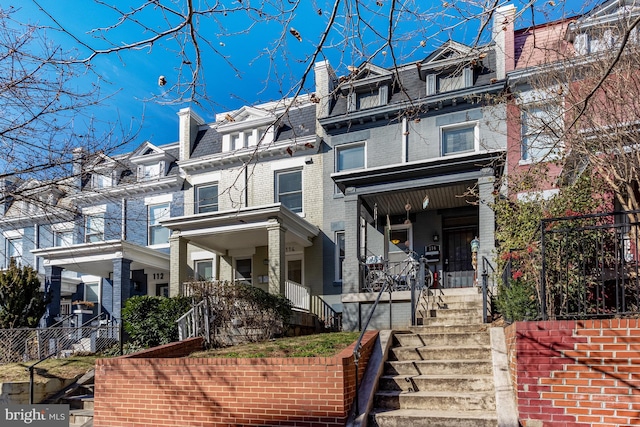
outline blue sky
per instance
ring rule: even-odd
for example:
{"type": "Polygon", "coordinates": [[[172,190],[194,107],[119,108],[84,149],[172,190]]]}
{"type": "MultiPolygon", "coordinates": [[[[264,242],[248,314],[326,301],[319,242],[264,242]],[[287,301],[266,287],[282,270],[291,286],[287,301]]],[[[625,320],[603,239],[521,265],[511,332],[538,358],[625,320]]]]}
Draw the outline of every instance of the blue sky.
{"type": "MultiPolygon", "coordinates": [[[[203,67],[207,98],[197,98],[201,105],[191,104],[206,121],[213,121],[216,113],[288,96],[307,67],[325,26],[333,1],[327,0],[302,0],[289,22],[256,22],[243,13],[219,14],[216,22],[212,19],[202,20],[199,30],[211,47],[203,46],[203,67]],[[302,35],[302,42],[297,41],[287,30],[294,26],[302,35]],[[275,43],[284,32],[283,44],[275,43]]],[[[132,149],[147,140],[155,144],[173,143],[178,137],[177,111],[190,104],[183,102],[171,103],[173,94],[163,92],[178,79],[178,70],[183,61],[175,51],[179,45],[169,39],[150,48],[100,56],[91,61],[91,72],[78,82],[78,86],[99,83],[103,94],[112,94],[103,107],[91,113],[101,120],[116,123],[124,129],[141,126],[140,134],[125,148],[132,149]],[[160,75],[166,76],[169,85],[161,88],[157,82],[160,75]],[[145,102],[153,98],[157,101],[145,102]]],[[[476,34],[479,22],[475,20],[456,26],[461,21],[482,11],[470,2],[452,1],[448,8],[443,8],[443,1],[415,1],[425,13],[414,18],[408,15],[395,25],[399,34],[407,34],[406,38],[394,44],[396,56],[403,62],[426,57],[434,46],[452,38],[461,42],[471,42],[476,34]],[[423,39],[428,42],[424,47],[419,44],[423,39]]],[[[48,30],[48,36],[68,49],[76,49],[79,57],[88,53],[77,41],[99,48],[106,46],[89,33],[92,29],[115,24],[117,15],[104,6],[88,0],[21,0],[18,7],[15,1],[0,0],[0,7],[17,6],[20,20],[54,27],[61,26],[75,36],[76,40],[55,30],[48,30]],[[57,25],[39,9],[37,3],[56,19],[57,25]]],[[[389,25],[385,15],[386,0],[377,9],[373,1],[361,2],[371,6],[371,10],[354,10],[342,11],[319,59],[328,59],[344,73],[346,65],[357,65],[364,60],[352,47],[361,48],[367,56],[378,51],[374,61],[377,65],[392,66],[391,56],[388,49],[380,49],[381,41],[375,32],[385,33],[389,25]],[[362,16],[358,32],[363,38],[345,43],[344,34],[353,34],[357,21],[347,16],[362,16]]],[[[119,44],[150,36],[148,32],[140,32],[139,27],[129,25],[109,32],[109,39],[119,44]]],[[[555,6],[545,6],[552,17],[576,11],[585,3],[577,0],[563,2],[558,0],[555,6]]],[[[159,28],[158,16],[151,11],[140,18],[153,28],[159,28]]],[[[116,0],[108,2],[129,9],[145,2],[116,0]]],[[[221,1],[230,9],[242,4],[237,1],[221,1]]],[[[312,74],[304,87],[312,91],[313,78],[312,74]]]]}

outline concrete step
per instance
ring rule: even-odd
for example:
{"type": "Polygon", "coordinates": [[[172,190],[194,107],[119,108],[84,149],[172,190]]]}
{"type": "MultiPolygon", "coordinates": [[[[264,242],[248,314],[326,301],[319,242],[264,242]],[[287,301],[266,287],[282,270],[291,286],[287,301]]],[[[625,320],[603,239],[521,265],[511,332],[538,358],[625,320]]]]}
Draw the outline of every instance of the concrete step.
{"type": "Polygon", "coordinates": [[[461,412],[472,410],[495,411],[495,393],[491,392],[473,392],[469,391],[461,392],[445,392],[419,391],[415,392],[393,391],[380,391],[375,394],[374,403],[374,407],[378,409],[408,409],[460,411],[461,412]]]}
{"type": "Polygon", "coordinates": [[[407,361],[385,361],[384,375],[457,375],[493,375],[493,368],[491,359],[485,359],[475,360],[470,359],[466,360],[429,360],[407,361]]]}
{"type": "Polygon", "coordinates": [[[380,378],[379,383],[379,391],[397,391],[414,392],[418,391],[463,392],[468,391],[475,392],[477,391],[494,392],[493,377],[488,375],[472,375],[385,375],[380,378]]]}
{"type": "Polygon", "coordinates": [[[369,419],[369,426],[380,427],[405,427],[409,426],[416,427],[497,427],[497,417],[495,412],[481,411],[452,412],[450,411],[427,411],[407,409],[396,410],[380,412],[371,412],[369,419]]]}
{"type": "Polygon", "coordinates": [[[471,333],[467,332],[452,332],[444,333],[416,334],[395,334],[396,343],[403,347],[454,346],[490,346],[490,335],[486,332],[471,333]]]}
{"type": "Polygon", "coordinates": [[[88,422],[93,420],[94,413],[93,409],[71,409],[69,415],[69,420],[70,426],[85,426],[88,422]]]}
{"type": "Polygon", "coordinates": [[[466,323],[457,325],[431,325],[413,326],[408,328],[408,333],[426,334],[455,333],[464,333],[489,332],[489,325],[480,322],[470,323],[467,321],[466,323]]]}
{"type": "Polygon", "coordinates": [[[480,310],[483,306],[482,300],[473,299],[475,300],[454,301],[447,299],[438,299],[436,300],[430,299],[420,306],[426,309],[476,309],[480,310]]]}
{"type": "Polygon", "coordinates": [[[94,409],[94,395],[78,395],[76,396],[69,396],[63,399],[63,403],[68,403],[71,409],[94,409]]]}
{"type": "Polygon", "coordinates": [[[429,310],[426,313],[427,317],[435,318],[459,318],[462,320],[474,319],[479,317],[482,318],[482,307],[478,308],[463,308],[457,309],[453,308],[449,309],[429,310]]]}
{"type": "MultiPolygon", "coordinates": [[[[471,315],[469,314],[464,317],[444,317],[440,316],[436,317],[420,317],[419,313],[417,320],[418,324],[422,326],[459,326],[466,325],[470,323],[482,323],[482,315],[475,314],[471,315]]],[[[446,311],[445,309],[440,311],[446,311]]]]}
{"type": "Polygon", "coordinates": [[[466,347],[458,346],[454,347],[450,346],[443,346],[437,347],[433,346],[429,346],[417,348],[411,347],[395,347],[390,350],[389,360],[407,361],[430,360],[461,360],[476,359],[491,360],[491,350],[488,344],[483,346],[472,346],[466,347]]]}

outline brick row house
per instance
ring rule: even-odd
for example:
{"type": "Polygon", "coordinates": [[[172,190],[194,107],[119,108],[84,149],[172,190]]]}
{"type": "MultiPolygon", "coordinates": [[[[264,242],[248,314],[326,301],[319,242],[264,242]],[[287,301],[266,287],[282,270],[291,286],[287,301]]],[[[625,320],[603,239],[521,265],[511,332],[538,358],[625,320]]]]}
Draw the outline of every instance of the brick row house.
{"type": "MultiPolygon", "coordinates": [[[[180,295],[187,280],[240,280],[269,292],[287,295],[291,286],[301,288],[342,313],[344,330],[359,329],[377,294],[368,281],[369,260],[403,261],[409,252],[428,258],[428,267],[442,288],[477,286],[469,243],[475,238],[480,242],[478,258],[493,263],[495,219],[491,205],[506,175],[523,173],[531,165],[554,157],[543,131],[526,122],[531,117],[547,116],[529,105],[545,105],[528,78],[546,58],[540,50],[540,40],[574,46],[581,41],[580,28],[601,15],[514,31],[515,8],[507,6],[495,10],[490,43],[472,46],[449,40],[422,59],[389,70],[367,62],[340,77],[327,60],[315,64],[316,93],[221,113],[209,124],[190,108],[178,111],[179,133],[176,143],[160,146],[145,142],[132,152],[110,156],[75,152],[73,175],[59,183],[5,182],[6,194],[25,194],[24,201],[5,197],[0,224],[4,265],[14,258],[37,269],[54,298],[46,317],[47,324],[66,311],[73,298],[97,302],[95,309],[119,319],[124,302],[132,295],[180,295]],[[29,206],[35,193],[39,206],[29,206]]],[[[400,327],[410,325],[411,299],[408,289],[395,289],[391,303],[379,306],[372,327],[400,327]]],[[[551,196],[563,170],[557,167],[540,190],[551,196]]],[[[609,6],[593,13],[614,14],[609,6]]]]}

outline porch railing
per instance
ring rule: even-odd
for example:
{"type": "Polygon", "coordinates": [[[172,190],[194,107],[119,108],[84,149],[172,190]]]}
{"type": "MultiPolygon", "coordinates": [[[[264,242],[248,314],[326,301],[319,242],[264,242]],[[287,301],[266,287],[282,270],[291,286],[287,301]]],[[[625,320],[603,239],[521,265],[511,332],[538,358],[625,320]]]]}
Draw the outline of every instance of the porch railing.
{"type": "Polygon", "coordinates": [[[541,264],[539,295],[540,318],[568,319],[640,315],[640,270],[639,255],[640,211],[627,211],[545,219],[541,221],[541,238],[540,242],[541,264]]]}
{"type": "Polygon", "coordinates": [[[288,280],[285,283],[285,297],[291,301],[293,308],[294,308],[306,311],[310,311],[311,303],[311,291],[310,287],[288,280]]]}
{"type": "Polygon", "coordinates": [[[337,312],[319,296],[314,295],[311,299],[311,307],[310,311],[318,316],[319,319],[324,323],[325,329],[332,331],[342,331],[342,313],[337,312]]]}
{"type": "Polygon", "coordinates": [[[176,321],[178,329],[179,340],[181,341],[193,337],[202,336],[207,344],[210,342],[210,314],[208,309],[207,300],[204,299],[196,304],[176,321]]]}

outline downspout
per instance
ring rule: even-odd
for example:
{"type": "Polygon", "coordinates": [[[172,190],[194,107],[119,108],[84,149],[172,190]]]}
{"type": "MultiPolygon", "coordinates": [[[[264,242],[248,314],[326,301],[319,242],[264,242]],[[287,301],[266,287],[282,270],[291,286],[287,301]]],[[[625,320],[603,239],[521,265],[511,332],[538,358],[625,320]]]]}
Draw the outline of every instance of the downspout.
{"type": "Polygon", "coordinates": [[[402,144],[401,151],[402,149],[401,156],[401,163],[406,163],[408,158],[408,145],[409,137],[408,122],[406,117],[403,117],[402,122],[402,144]]]}
{"type": "Polygon", "coordinates": [[[121,201],[121,241],[125,241],[127,237],[126,228],[126,221],[127,205],[126,198],[123,197],[121,201]]]}
{"type": "Polygon", "coordinates": [[[244,200],[244,207],[248,207],[248,168],[249,166],[247,163],[243,164],[244,172],[244,196],[243,194],[244,200]]]}

